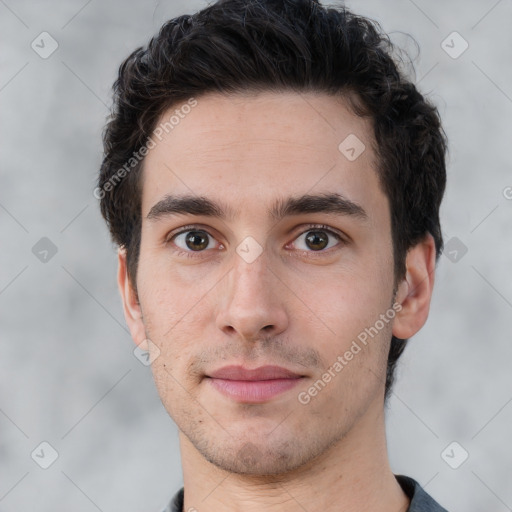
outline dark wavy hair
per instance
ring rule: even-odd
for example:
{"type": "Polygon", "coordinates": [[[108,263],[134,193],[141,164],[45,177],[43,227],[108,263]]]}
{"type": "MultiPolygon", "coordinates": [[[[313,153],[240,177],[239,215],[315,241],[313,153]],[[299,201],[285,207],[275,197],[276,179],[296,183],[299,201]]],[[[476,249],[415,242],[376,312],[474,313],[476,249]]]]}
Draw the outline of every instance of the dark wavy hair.
{"type": "MultiPolygon", "coordinates": [[[[100,200],[101,212],[109,227],[113,242],[126,249],[129,278],[135,291],[141,234],[141,177],[143,160],[138,152],[146,145],[163,113],[172,106],[209,92],[233,93],[245,91],[312,91],[346,97],[354,114],[371,119],[375,136],[380,186],[389,198],[396,284],[405,276],[406,251],[430,233],[436,242],[436,262],[443,248],[439,210],[446,183],[445,158],[447,139],[436,107],[428,101],[406,77],[394,55],[396,48],[376,21],[354,14],[344,7],[328,8],[313,0],[221,0],[192,15],[183,15],[166,22],[148,44],[133,51],[121,65],[113,89],[114,101],[112,113],[103,133],[104,153],[95,194],[100,200]],[[128,160],[133,169],[125,169],[128,160]]],[[[395,366],[407,342],[393,337],[390,346],[385,387],[386,401],[393,383],[395,366]]]]}

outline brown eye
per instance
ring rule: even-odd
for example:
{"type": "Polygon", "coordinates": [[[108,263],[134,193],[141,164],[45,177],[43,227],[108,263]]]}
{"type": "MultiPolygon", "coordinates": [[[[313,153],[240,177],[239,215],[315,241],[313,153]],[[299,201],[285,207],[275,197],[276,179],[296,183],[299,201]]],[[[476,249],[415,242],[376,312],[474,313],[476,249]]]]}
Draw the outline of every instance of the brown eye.
{"type": "Polygon", "coordinates": [[[187,247],[194,251],[199,250],[205,249],[209,243],[208,236],[204,232],[198,231],[192,231],[187,234],[186,239],[186,243],[187,247]]]}
{"type": "Polygon", "coordinates": [[[335,232],[329,229],[320,226],[318,227],[314,226],[304,232],[295,239],[294,244],[295,248],[302,251],[313,252],[322,252],[344,241],[343,238],[335,232]]]}
{"type": "Polygon", "coordinates": [[[314,250],[322,250],[327,246],[329,241],[329,237],[324,232],[320,231],[310,231],[305,239],[309,247],[314,250]]]}
{"type": "Polygon", "coordinates": [[[202,251],[208,247],[210,243],[209,239],[210,235],[204,231],[200,230],[189,230],[176,234],[172,239],[173,241],[179,248],[196,252],[202,251]]]}

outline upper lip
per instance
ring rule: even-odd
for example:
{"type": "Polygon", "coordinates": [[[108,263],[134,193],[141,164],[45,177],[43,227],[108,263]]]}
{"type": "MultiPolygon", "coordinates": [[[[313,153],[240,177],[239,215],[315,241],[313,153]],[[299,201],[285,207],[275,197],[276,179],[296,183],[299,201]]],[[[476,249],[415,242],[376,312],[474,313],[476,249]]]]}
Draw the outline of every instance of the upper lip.
{"type": "Polygon", "coordinates": [[[211,372],[207,374],[208,377],[229,380],[256,381],[262,380],[285,379],[294,379],[302,377],[301,375],[282,367],[271,365],[263,366],[253,369],[247,369],[242,366],[230,365],[211,372]]]}

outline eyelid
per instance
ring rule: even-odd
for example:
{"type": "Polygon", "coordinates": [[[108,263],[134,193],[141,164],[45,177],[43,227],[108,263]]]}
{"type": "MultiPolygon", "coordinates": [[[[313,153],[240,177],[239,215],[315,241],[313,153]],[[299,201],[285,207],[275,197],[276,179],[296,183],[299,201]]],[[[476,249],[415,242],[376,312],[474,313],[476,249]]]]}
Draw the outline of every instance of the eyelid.
{"type": "Polygon", "coordinates": [[[216,232],[216,230],[210,226],[207,226],[199,224],[191,224],[189,225],[185,225],[175,229],[166,234],[164,238],[165,243],[169,242],[174,237],[189,231],[204,231],[215,239],[216,237],[212,232],[216,232]]]}
{"type": "Polygon", "coordinates": [[[342,233],[336,229],[324,224],[319,224],[311,223],[300,227],[300,232],[294,237],[296,238],[301,235],[310,231],[317,230],[325,231],[337,237],[342,241],[347,241],[347,236],[342,233]]]}

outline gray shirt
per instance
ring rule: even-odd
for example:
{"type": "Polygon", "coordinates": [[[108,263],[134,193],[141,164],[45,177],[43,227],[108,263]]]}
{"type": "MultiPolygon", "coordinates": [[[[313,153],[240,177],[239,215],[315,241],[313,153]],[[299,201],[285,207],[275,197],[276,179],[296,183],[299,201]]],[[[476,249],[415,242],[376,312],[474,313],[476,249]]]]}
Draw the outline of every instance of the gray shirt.
{"type": "MultiPolygon", "coordinates": [[[[394,475],[411,502],[407,512],[447,512],[447,510],[439,505],[433,498],[424,491],[417,481],[409,477],[401,475],[394,475]]],[[[181,488],[174,496],[170,504],[161,512],[183,512],[184,488],[181,488]]]]}

